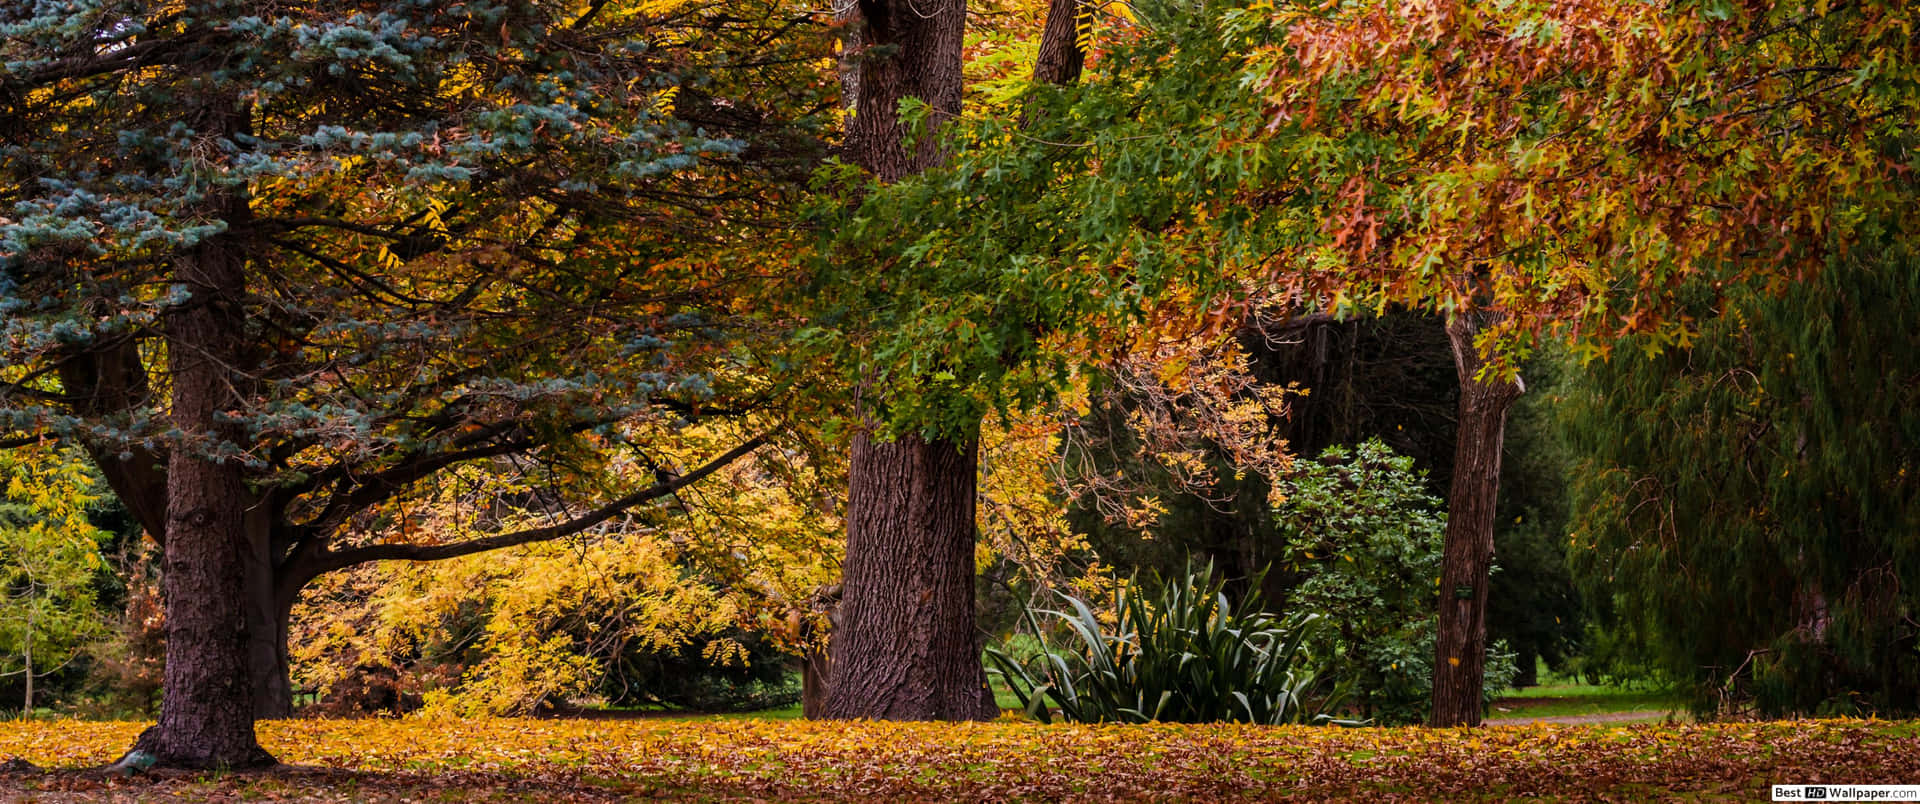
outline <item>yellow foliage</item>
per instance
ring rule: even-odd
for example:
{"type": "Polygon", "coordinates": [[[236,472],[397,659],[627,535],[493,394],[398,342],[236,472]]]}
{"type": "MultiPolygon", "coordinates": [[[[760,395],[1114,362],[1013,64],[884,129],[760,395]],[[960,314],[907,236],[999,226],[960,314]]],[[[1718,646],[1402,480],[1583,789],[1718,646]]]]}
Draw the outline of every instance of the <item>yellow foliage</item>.
{"type": "MultiPolygon", "coordinates": [[[[725,636],[735,628],[764,632],[776,645],[797,651],[809,629],[785,626],[790,619],[814,616],[807,599],[837,575],[839,518],[834,504],[822,501],[818,468],[805,456],[774,444],[692,486],[586,534],[435,562],[368,566],[318,579],[297,611],[292,656],[297,685],[324,693],[375,670],[396,678],[401,689],[422,694],[431,713],[461,715],[522,713],[586,696],[604,679],[608,660],[625,652],[674,653],[704,640],[701,655],[711,663],[738,667],[747,661],[747,647],[725,636]]],[[[680,473],[745,438],[740,431],[695,427],[679,434],[627,432],[631,440],[674,445],[645,457],[620,453],[580,470],[528,472],[502,465],[461,467],[422,494],[401,501],[381,517],[384,540],[437,545],[549,523],[556,487],[602,487],[614,492],[651,485],[659,472],[680,473]]]]}

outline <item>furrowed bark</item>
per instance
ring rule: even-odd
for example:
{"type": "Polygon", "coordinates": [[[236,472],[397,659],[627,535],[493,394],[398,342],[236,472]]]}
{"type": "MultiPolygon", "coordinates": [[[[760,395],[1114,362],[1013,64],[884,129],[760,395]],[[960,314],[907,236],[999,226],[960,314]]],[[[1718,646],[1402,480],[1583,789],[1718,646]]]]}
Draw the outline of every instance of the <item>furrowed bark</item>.
{"type": "MultiPolygon", "coordinates": [[[[247,613],[248,567],[255,550],[248,526],[251,499],[238,458],[211,454],[244,442],[244,429],[222,413],[239,409],[245,362],[245,255],[232,240],[217,235],[176,260],[176,280],[192,295],[168,313],[165,321],[172,382],[172,419],[193,446],[174,449],[169,461],[166,533],[163,557],[163,587],[167,612],[164,693],[158,724],[142,734],[133,749],[163,767],[210,768],[272,765],[276,761],[255,741],[250,646],[255,625],[247,613]]],[[[245,218],[245,201],[229,197],[222,210],[229,221],[245,218]]]]}
{"type": "MultiPolygon", "coordinates": [[[[847,555],[836,629],[830,641],[830,683],[821,715],[838,719],[954,720],[987,719],[997,714],[980,659],[973,615],[974,503],[977,443],[973,437],[952,441],[903,437],[882,444],[865,432],[855,437],[850,464],[847,555]]],[[[944,159],[937,136],[923,135],[908,149],[897,112],[901,99],[919,98],[931,107],[934,126],[959,113],[963,86],[962,55],[966,10],[964,0],[932,0],[928,2],[859,2],[849,11],[848,91],[856,95],[846,137],[849,157],[883,182],[893,182],[938,164],[944,159]]]]}
{"type": "Polygon", "coordinates": [[[855,438],[848,512],[849,538],[838,629],[832,639],[832,684],[823,716],[836,719],[947,720],[987,719],[997,714],[980,659],[980,643],[974,627],[974,552],[977,442],[901,438],[882,443],[864,435],[855,438]]]}
{"type": "MultiPolygon", "coordinates": [[[[813,675],[829,684],[820,717],[964,721],[995,717],[998,712],[980,660],[980,638],[974,623],[974,549],[978,442],[973,434],[951,440],[904,437],[879,443],[870,432],[855,436],[850,467],[847,558],[827,670],[813,675]]],[[[911,151],[903,147],[896,111],[902,98],[919,97],[932,108],[937,122],[960,111],[965,6],[958,0],[929,7],[911,3],[859,2],[852,18],[846,90],[856,95],[848,139],[850,157],[887,183],[939,164],[938,138],[923,135],[911,151]]],[[[1063,84],[1077,80],[1084,60],[1076,37],[1084,9],[1077,0],[1056,0],[1051,4],[1035,73],[1037,82],[1063,84]]]]}
{"type": "Polygon", "coordinates": [[[1486,645],[1486,613],[1505,422],[1509,410],[1524,388],[1518,379],[1477,378],[1486,363],[1473,341],[1486,322],[1483,315],[1462,313],[1446,324],[1460,384],[1457,445],[1449,496],[1449,513],[1444,541],[1439,624],[1433,682],[1433,706],[1430,721],[1433,726],[1478,726],[1482,718],[1486,645]]]}

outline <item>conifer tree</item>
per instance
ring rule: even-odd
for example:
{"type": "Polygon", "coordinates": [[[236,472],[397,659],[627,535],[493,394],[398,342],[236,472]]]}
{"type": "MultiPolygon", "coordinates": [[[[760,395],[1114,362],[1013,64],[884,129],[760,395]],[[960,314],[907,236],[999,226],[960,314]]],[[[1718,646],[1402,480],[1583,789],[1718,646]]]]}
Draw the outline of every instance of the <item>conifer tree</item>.
{"type": "Polygon", "coordinates": [[[1897,227],[1873,248],[1862,249],[1791,294],[1743,293],[1718,312],[1701,302],[1702,332],[1690,346],[1646,354],[1622,349],[1572,385],[1561,413],[1582,460],[1573,477],[1572,565],[1587,588],[1614,601],[1619,627],[1639,630],[1662,667],[1690,690],[1701,712],[1739,714],[1751,707],[1768,717],[1815,714],[1912,715],[1920,705],[1920,592],[1910,580],[1920,575],[1920,300],[1920,261],[1897,227]]]}
{"type": "Polygon", "coordinates": [[[322,5],[213,0],[161,5],[117,0],[0,6],[0,267],[0,445],[52,439],[84,448],[148,533],[163,543],[167,633],[166,690],[158,725],[140,738],[129,764],[239,766],[272,762],[253,739],[253,718],[286,713],[286,619],[300,589],[318,574],[374,559],[437,559],[584,531],[635,505],[670,494],[759,446],[755,437],[643,488],[614,489],[547,526],[447,543],[367,542],[360,529],[449,466],[536,455],[563,469],[580,444],[616,445],[634,419],[666,421],[737,409],[759,393],[725,340],[743,331],[722,266],[784,202],[819,150],[785,121],[818,106],[807,15],[770,3],[370,0],[322,5]]]}

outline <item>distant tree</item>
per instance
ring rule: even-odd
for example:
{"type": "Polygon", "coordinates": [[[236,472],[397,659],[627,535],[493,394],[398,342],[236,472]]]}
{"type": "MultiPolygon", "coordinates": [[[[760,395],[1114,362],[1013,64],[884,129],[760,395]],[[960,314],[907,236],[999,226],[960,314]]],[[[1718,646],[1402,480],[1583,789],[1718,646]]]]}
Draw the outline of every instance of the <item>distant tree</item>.
{"type": "Polygon", "coordinates": [[[1742,293],[1721,307],[1703,293],[1698,308],[1702,330],[1690,346],[1643,353],[1622,349],[1567,388],[1562,414],[1581,460],[1573,477],[1572,557],[1581,583],[1612,603],[1612,621],[1622,633],[1638,633],[1662,669],[1689,689],[1702,713],[1911,715],[1920,710],[1920,585],[1920,424],[1920,260],[1901,223],[1890,223],[1883,234],[1791,294],[1742,293]]]}
{"type": "Polygon", "coordinates": [[[22,682],[21,712],[31,718],[36,705],[36,681],[64,667],[81,649],[105,633],[107,622],[96,598],[96,578],[106,567],[99,550],[110,534],[94,526],[86,514],[100,490],[77,451],[38,446],[0,453],[0,542],[0,679],[18,676],[22,682]]]}
{"type": "Polygon", "coordinates": [[[751,335],[731,295],[769,268],[748,255],[821,151],[798,121],[822,110],[809,14],[769,3],[358,2],[312,5],[216,0],[161,6],[117,0],[0,6],[0,254],[0,446],[50,438],[88,450],[114,492],[164,550],[167,682],[158,725],[142,736],[127,762],[200,767],[271,763],[253,738],[253,718],[287,713],[286,625],[299,591],[318,575],[368,561],[443,559],[590,530],[637,505],[671,495],[764,443],[758,436],[660,475],[655,483],[582,495],[548,524],[449,543],[365,540],[369,526],[406,518],[401,504],[447,468],[516,455],[562,477],[590,477],[595,454],[627,443],[624,421],[670,422],[749,407],[769,391],[731,339],[751,335]]]}

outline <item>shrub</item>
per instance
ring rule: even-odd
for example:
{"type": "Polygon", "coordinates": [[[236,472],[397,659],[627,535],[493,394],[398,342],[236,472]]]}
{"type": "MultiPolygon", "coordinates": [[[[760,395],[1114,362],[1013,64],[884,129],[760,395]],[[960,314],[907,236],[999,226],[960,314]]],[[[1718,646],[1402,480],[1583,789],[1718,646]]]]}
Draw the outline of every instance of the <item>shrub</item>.
{"type": "MultiPolygon", "coordinates": [[[[1299,461],[1291,473],[1275,480],[1273,514],[1286,545],[1287,569],[1299,579],[1286,598],[1288,609],[1319,616],[1336,625],[1316,631],[1308,638],[1307,649],[1326,664],[1327,675],[1353,681],[1357,715],[1380,724],[1422,723],[1430,710],[1444,516],[1440,501],[1425,491],[1425,478],[1408,457],[1398,455],[1376,439],[1352,447],[1330,446],[1314,461],[1299,461]]],[[[1483,689],[1488,697],[1506,686],[1514,674],[1512,653],[1501,645],[1490,646],[1483,689]]]]}
{"type": "Polygon", "coordinates": [[[1031,717],[1051,723],[1049,704],[1066,720],[1080,722],[1244,722],[1266,724],[1295,723],[1310,720],[1319,709],[1307,699],[1315,679],[1300,646],[1317,619],[1307,614],[1278,618],[1263,611],[1236,610],[1210,566],[1164,582],[1156,578],[1151,593],[1132,582],[1117,591],[1109,627],[1082,598],[1061,594],[1072,611],[1050,610],[1026,613],[1035,634],[1046,634],[1035,614],[1055,619],[1071,637],[1068,646],[1056,648],[1042,640],[1041,650],[1023,663],[1003,649],[988,649],[986,656],[1031,717]]]}

